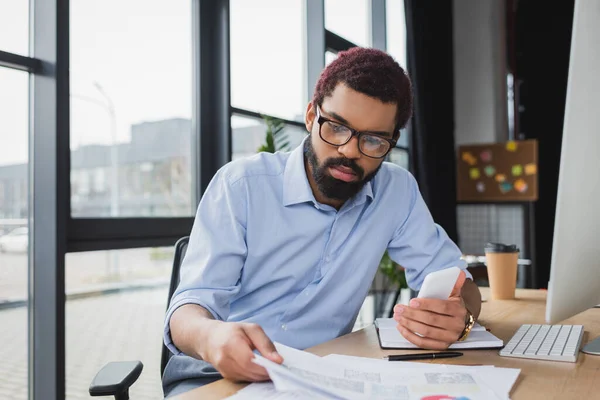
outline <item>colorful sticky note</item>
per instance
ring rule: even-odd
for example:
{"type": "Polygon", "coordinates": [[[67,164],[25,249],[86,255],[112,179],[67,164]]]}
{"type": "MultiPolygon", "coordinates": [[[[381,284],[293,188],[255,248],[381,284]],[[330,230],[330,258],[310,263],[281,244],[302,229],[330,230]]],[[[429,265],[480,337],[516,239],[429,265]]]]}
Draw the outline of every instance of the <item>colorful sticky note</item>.
{"type": "Polygon", "coordinates": [[[492,158],[492,152],[489,150],[485,150],[480,153],[480,157],[483,162],[491,162],[492,158]]]}
{"type": "Polygon", "coordinates": [[[506,144],[506,150],[510,152],[514,152],[517,150],[518,146],[517,142],[513,141],[508,141],[506,144]]]}
{"type": "Polygon", "coordinates": [[[477,164],[477,160],[475,156],[471,153],[469,152],[463,152],[461,158],[462,160],[471,166],[473,166],[477,164]]]}
{"type": "Polygon", "coordinates": [[[496,181],[500,183],[505,181],[506,179],[506,175],[502,174],[497,174],[495,178],[496,181]]]}
{"type": "Polygon", "coordinates": [[[495,170],[496,171],[494,166],[489,165],[484,168],[484,172],[487,177],[491,177],[495,174],[495,170]]]}
{"type": "Polygon", "coordinates": [[[525,174],[528,175],[535,175],[537,172],[537,165],[532,163],[525,165],[525,174]]]}
{"type": "Polygon", "coordinates": [[[480,182],[477,183],[476,188],[477,192],[481,193],[485,192],[485,183],[480,181],[480,182]]]}
{"type": "Polygon", "coordinates": [[[500,190],[503,194],[508,192],[512,190],[512,184],[509,182],[503,182],[499,184],[500,190]]]}
{"type": "Polygon", "coordinates": [[[471,168],[470,171],[470,175],[471,179],[476,180],[474,179],[479,179],[480,176],[480,172],[478,168],[471,168]]]}
{"type": "Polygon", "coordinates": [[[512,175],[515,176],[521,176],[523,172],[523,168],[522,165],[518,164],[512,166],[512,175]]]}
{"type": "Polygon", "coordinates": [[[528,187],[528,186],[525,180],[521,179],[517,179],[519,180],[515,181],[514,186],[515,190],[516,190],[521,193],[525,193],[527,191],[528,187]]]}

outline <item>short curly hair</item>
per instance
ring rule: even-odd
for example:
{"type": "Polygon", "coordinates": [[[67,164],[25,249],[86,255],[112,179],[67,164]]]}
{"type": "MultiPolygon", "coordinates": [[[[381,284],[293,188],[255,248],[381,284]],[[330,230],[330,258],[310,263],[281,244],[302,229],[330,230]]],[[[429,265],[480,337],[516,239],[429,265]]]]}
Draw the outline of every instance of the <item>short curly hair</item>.
{"type": "Polygon", "coordinates": [[[323,70],[316,85],[313,100],[314,106],[321,106],[325,97],[330,96],[339,83],[343,83],[352,89],[371,97],[378,99],[384,103],[393,103],[397,104],[396,127],[396,135],[406,125],[412,113],[413,101],[412,84],[404,69],[386,52],[370,48],[354,47],[346,51],[339,52],[338,57],[323,70]]]}

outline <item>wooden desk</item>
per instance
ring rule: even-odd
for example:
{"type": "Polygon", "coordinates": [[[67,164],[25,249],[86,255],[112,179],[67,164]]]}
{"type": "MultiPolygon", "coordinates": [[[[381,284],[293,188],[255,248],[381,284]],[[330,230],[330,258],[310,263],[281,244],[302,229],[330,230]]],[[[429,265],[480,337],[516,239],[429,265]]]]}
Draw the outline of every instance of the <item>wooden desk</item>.
{"type": "MultiPolygon", "coordinates": [[[[500,357],[497,350],[466,350],[463,357],[435,361],[436,363],[457,364],[479,364],[521,369],[521,374],[510,395],[513,400],[526,399],[600,399],[600,357],[580,353],[577,363],[569,363],[500,357]]],[[[517,300],[490,301],[484,302],[479,322],[491,329],[492,333],[507,342],[522,324],[533,323],[544,324],[546,291],[517,289],[517,300]]],[[[388,354],[399,354],[403,351],[386,351],[380,349],[374,326],[369,327],[308,349],[309,352],[322,356],[333,353],[376,358],[380,358],[388,354]]],[[[231,395],[246,385],[236,384],[226,380],[221,380],[178,396],[177,400],[208,399],[221,399],[231,395]]],[[[583,344],[600,336],[600,307],[586,311],[560,323],[567,324],[583,324],[585,330],[583,344]]],[[[482,287],[482,294],[487,297],[487,290],[482,287]]]]}

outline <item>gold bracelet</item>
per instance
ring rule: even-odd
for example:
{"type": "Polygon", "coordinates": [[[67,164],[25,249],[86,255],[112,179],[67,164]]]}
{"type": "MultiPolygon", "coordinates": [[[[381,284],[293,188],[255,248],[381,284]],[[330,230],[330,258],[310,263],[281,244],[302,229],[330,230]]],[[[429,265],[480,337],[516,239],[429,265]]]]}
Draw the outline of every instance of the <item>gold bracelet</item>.
{"type": "Polygon", "coordinates": [[[471,312],[467,310],[467,314],[468,320],[465,324],[465,327],[458,340],[459,342],[462,341],[466,340],[475,323],[474,317],[473,316],[471,312]]]}

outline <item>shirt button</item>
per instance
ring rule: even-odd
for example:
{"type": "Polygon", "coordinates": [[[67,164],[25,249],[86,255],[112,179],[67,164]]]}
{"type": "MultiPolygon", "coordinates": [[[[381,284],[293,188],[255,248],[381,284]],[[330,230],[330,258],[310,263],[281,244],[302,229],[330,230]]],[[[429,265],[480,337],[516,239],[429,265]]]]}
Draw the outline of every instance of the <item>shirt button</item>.
{"type": "Polygon", "coordinates": [[[281,327],[282,330],[287,330],[287,325],[286,324],[282,324],[281,327]]]}
{"type": "Polygon", "coordinates": [[[328,255],[325,259],[326,262],[329,262],[330,261],[330,257],[328,255]]]}

